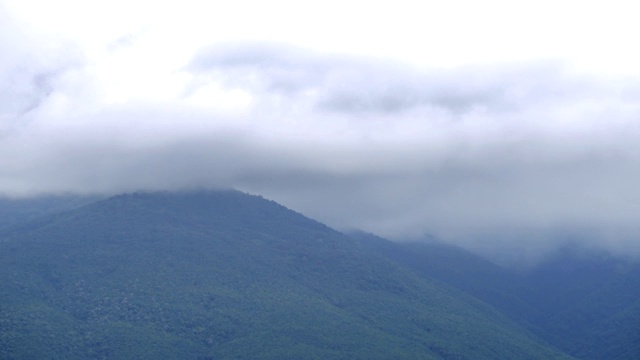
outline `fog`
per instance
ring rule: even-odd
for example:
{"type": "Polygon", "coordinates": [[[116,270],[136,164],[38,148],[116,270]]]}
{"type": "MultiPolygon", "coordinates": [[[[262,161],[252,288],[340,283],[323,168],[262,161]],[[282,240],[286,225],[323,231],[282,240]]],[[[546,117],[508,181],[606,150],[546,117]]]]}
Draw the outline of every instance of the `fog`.
{"type": "Polygon", "coordinates": [[[155,76],[155,63],[149,60],[147,75],[141,55],[135,52],[147,43],[131,34],[110,42],[99,57],[52,36],[43,47],[38,37],[4,14],[0,50],[0,88],[0,194],[20,197],[59,193],[110,194],[133,191],[202,188],[233,188],[265,196],[341,230],[360,229],[393,239],[412,239],[428,234],[488,255],[516,254],[511,259],[534,259],[564,244],[577,243],[622,254],[640,254],[637,225],[640,221],[640,167],[640,79],[633,77],[581,72],[562,59],[470,64],[445,68],[420,66],[402,60],[313,50],[277,41],[229,41],[198,47],[181,64],[155,76]],[[141,66],[130,87],[118,77],[119,60],[125,68],[134,61],[141,66]]]}

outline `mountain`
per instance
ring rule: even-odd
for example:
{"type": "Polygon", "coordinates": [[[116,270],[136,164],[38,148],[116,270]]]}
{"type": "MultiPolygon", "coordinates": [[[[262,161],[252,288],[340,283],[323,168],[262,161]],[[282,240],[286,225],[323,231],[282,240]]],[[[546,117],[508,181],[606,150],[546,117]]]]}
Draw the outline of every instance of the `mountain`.
{"type": "Polygon", "coordinates": [[[537,308],[528,301],[530,290],[527,283],[519,273],[499,266],[477,255],[456,246],[444,243],[432,237],[425,241],[421,240],[394,242],[366,233],[358,232],[349,235],[368,246],[376,249],[378,253],[401,266],[414,272],[420,276],[436,280],[444,286],[452,287],[478,299],[492,306],[511,318],[531,329],[535,329],[535,325],[531,323],[531,318],[536,318],[543,315],[537,308]]]}
{"type": "Polygon", "coordinates": [[[175,193],[143,193],[118,196],[0,231],[0,358],[77,359],[145,358],[242,359],[281,359],[285,358],[350,359],[566,359],[570,358],[485,303],[431,277],[421,275],[380,254],[377,249],[265,199],[231,190],[175,193]]]}
{"type": "Polygon", "coordinates": [[[432,279],[481,300],[549,343],[579,359],[640,359],[640,266],[637,262],[574,246],[560,249],[557,253],[526,272],[516,271],[500,267],[460,248],[433,240],[428,242],[392,242],[366,233],[351,234],[360,241],[376,248],[378,253],[421,276],[432,279]]]}
{"type": "Polygon", "coordinates": [[[606,253],[576,248],[576,246],[562,249],[528,273],[524,274],[524,281],[530,289],[528,299],[539,308],[538,326],[545,330],[544,338],[580,358],[589,359],[640,359],[640,280],[640,264],[630,259],[619,258],[606,253]]]}
{"type": "Polygon", "coordinates": [[[101,199],[101,197],[97,196],[63,195],[51,195],[29,198],[18,198],[0,197],[0,228],[6,227],[26,222],[30,220],[34,220],[43,216],[49,215],[72,209],[86,205],[101,199]]]}

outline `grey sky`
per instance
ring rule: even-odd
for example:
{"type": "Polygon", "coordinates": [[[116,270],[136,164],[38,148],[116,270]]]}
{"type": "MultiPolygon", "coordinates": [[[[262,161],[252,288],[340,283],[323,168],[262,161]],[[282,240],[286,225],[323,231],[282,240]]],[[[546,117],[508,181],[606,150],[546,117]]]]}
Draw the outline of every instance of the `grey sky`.
{"type": "MultiPolygon", "coordinates": [[[[640,220],[640,79],[621,63],[581,62],[587,47],[553,56],[555,47],[539,47],[538,53],[515,59],[496,50],[494,59],[484,55],[462,61],[466,51],[448,49],[443,41],[405,37],[426,49],[422,52],[381,39],[380,47],[360,45],[353,51],[345,51],[346,39],[314,34],[313,27],[296,22],[309,41],[271,29],[266,36],[206,37],[195,13],[181,14],[185,32],[170,33],[155,16],[138,27],[135,6],[122,28],[87,24],[89,33],[72,37],[74,28],[61,27],[49,34],[38,29],[30,12],[11,1],[0,15],[0,76],[0,194],[16,196],[63,192],[98,193],[205,187],[233,187],[265,196],[341,229],[359,228],[394,238],[416,237],[427,232],[488,254],[507,249],[526,257],[543,252],[559,242],[578,241],[624,253],[640,252],[637,224],[640,220]],[[434,62],[420,62],[437,52],[434,62]],[[455,66],[441,65],[448,58],[455,66]]],[[[477,39],[465,40],[452,32],[452,40],[471,48],[477,39]]],[[[516,34],[531,36],[524,27],[515,29],[516,34]]],[[[498,44],[483,40],[488,52],[498,44]]]]}

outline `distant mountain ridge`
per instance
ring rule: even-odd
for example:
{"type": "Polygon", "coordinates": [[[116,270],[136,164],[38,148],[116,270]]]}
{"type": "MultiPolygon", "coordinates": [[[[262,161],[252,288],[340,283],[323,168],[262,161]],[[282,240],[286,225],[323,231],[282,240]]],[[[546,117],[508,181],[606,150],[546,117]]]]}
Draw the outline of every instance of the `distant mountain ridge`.
{"type": "Polygon", "coordinates": [[[10,226],[19,224],[45,216],[69,210],[95,202],[105,197],[99,196],[63,195],[49,195],[29,198],[18,198],[0,197],[0,229],[10,226]]]}
{"type": "Polygon", "coordinates": [[[553,256],[526,272],[504,269],[462,249],[435,241],[393,243],[367,233],[359,233],[351,236],[378,249],[378,252],[418,274],[438,281],[485,302],[548,342],[578,358],[585,359],[640,359],[640,274],[640,264],[604,253],[580,248],[562,248],[553,256]]]}
{"type": "MultiPolygon", "coordinates": [[[[346,330],[351,322],[363,330],[361,321],[377,311],[359,312],[351,306],[358,291],[384,290],[399,299],[416,282],[479,311],[494,322],[519,328],[516,333],[528,332],[579,359],[637,359],[640,354],[640,266],[634,262],[577,248],[565,248],[526,273],[505,269],[464,250],[439,242],[434,238],[427,242],[392,242],[367,233],[343,234],[269,200],[235,191],[191,191],[124,194],[103,201],[89,197],[54,197],[0,201],[0,355],[17,352],[8,349],[35,339],[47,344],[38,329],[29,328],[34,318],[41,322],[57,317],[61,332],[91,333],[100,343],[121,344],[128,337],[143,342],[166,342],[170,332],[155,333],[146,338],[131,334],[119,340],[110,339],[121,332],[133,331],[137,334],[157,331],[157,321],[139,328],[117,304],[95,300],[102,292],[94,288],[99,284],[114,294],[152,282],[170,292],[180,289],[146,273],[154,269],[167,278],[183,285],[190,275],[208,271],[237,280],[226,290],[214,290],[243,299],[240,286],[261,288],[263,293],[271,293],[264,283],[296,290],[291,294],[301,304],[301,295],[323,309],[339,309],[332,321],[342,318],[346,330]],[[106,308],[112,316],[122,316],[123,329],[112,331],[107,323],[88,325],[82,319],[104,319],[106,308]],[[138,283],[131,285],[126,279],[138,273],[138,283]],[[76,280],[77,288],[69,288],[70,276],[76,280]],[[21,329],[31,336],[1,329],[21,329]],[[384,277],[384,269],[396,277],[384,277]],[[82,302],[74,290],[82,290],[82,302]],[[88,277],[76,277],[78,273],[87,273],[88,277]],[[136,253],[140,263],[133,261],[136,253]],[[109,280],[110,286],[100,283],[109,280]]],[[[65,337],[59,344],[48,343],[54,348],[66,342],[84,350],[70,358],[113,354],[114,347],[101,347],[65,337]]],[[[198,349],[198,356],[212,353],[189,337],[172,337],[183,351],[198,349]]],[[[450,351],[456,344],[451,343],[426,351],[436,358],[462,356],[472,351],[450,351]]],[[[213,304],[224,304],[223,297],[214,297],[207,302],[207,310],[194,306],[190,309],[205,319],[213,304]]],[[[193,293],[209,281],[201,275],[194,275],[193,293]]],[[[135,309],[139,312],[149,311],[140,294],[135,309]]],[[[351,353],[343,348],[325,356],[337,358],[339,354],[354,353],[353,340],[351,353]]],[[[394,332],[401,332],[416,325],[399,322],[394,332]]],[[[257,326],[245,318],[235,329],[257,326]]],[[[228,312],[244,314],[227,303],[228,312]]],[[[176,299],[166,302],[180,309],[176,299]]],[[[376,336],[387,338],[384,331],[376,336]]],[[[164,349],[162,356],[172,352],[164,349]]]]}
{"type": "Polygon", "coordinates": [[[367,245],[269,200],[235,191],[203,191],[175,193],[140,193],[117,196],[0,231],[0,358],[229,358],[408,359],[570,359],[488,305],[435,279],[414,272],[367,245]]]}

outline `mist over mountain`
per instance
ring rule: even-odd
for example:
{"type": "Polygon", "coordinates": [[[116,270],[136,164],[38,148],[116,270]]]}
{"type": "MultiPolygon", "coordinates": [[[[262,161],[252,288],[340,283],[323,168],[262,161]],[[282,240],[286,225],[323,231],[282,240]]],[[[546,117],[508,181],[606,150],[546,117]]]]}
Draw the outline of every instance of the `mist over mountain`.
{"type": "Polygon", "coordinates": [[[38,198],[33,204],[0,202],[0,228],[67,208],[62,198],[45,205],[40,196],[113,196],[121,193],[229,188],[262,195],[340,231],[362,230],[395,241],[430,233],[447,244],[460,247],[504,267],[534,272],[568,247],[632,262],[640,258],[639,166],[640,158],[640,54],[632,45],[640,27],[633,4],[616,0],[575,5],[546,1],[526,5],[489,0],[480,3],[466,0],[423,3],[402,0],[372,3],[327,1],[313,5],[277,0],[266,3],[253,0],[217,3],[188,0],[153,3],[147,0],[114,0],[98,4],[69,1],[0,0],[0,157],[0,198],[38,198]]]}
{"type": "Polygon", "coordinates": [[[141,358],[256,358],[256,344],[274,351],[261,357],[285,358],[314,353],[319,358],[361,357],[504,358],[553,358],[567,355],[587,359],[639,359],[637,266],[640,262],[640,54],[633,45],[640,30],[635,3],[624,1],[570,3],[543,1],[527,4],[499,0],[305,2],[240,0],[231,2],[122,0],[104,2],[0,0],[0,357],[6,357],[119,358],[129,353],[141,358]],[[262,196],[274,202],[220,189],[233,189],[262,196]],[[304,336],[312,326],[318,336],[304,336]]]}
{"type": "Polygon", "coordinates": [[[400,59],[376,58],[309,49],[299,45],[263,40],[204,43],[183,52],[155,48],[167,37],[153,39],[134,33],[120,34],[98,50],[85,52],[63,42],[53,41],[45,49],[37,45],[43,42],[3,14],[2,34],[15,34],[10,39],[0,38],[0,52],[13,55],[0,61],[0,154],[0,194],[12,196],[56,195],[65,193],[113,195],[125,192],[214,188],[234,188],[268,197],[341,230],[360,229],[395,239],[429,232],[448,242],[486,253],[513,252],[511,259],[536,258],[566,244],[566,233],[580,234],[587,245],[622,254],[640,254],[637,204],[640,175],[635,165],[640,160],[638,109],[640,82],[635,76],[613,78],[581,73],[562,61],[544,60],[434,68],[400,59]],[[144,48],[160,52],[147,59],[144,48]]]}

